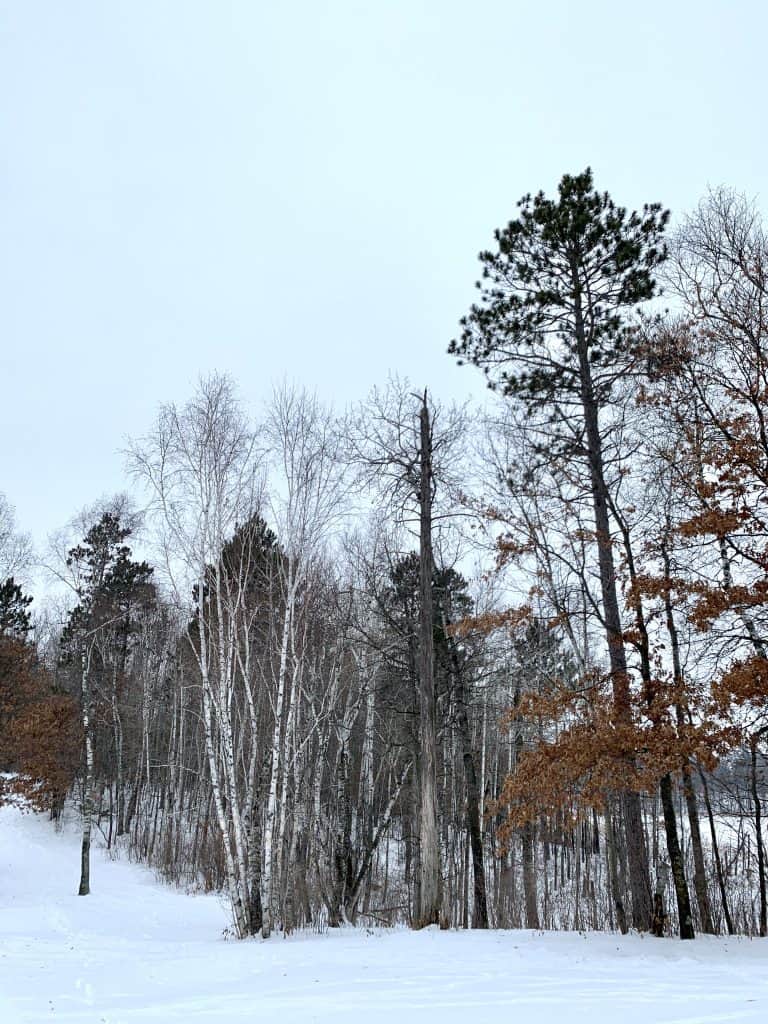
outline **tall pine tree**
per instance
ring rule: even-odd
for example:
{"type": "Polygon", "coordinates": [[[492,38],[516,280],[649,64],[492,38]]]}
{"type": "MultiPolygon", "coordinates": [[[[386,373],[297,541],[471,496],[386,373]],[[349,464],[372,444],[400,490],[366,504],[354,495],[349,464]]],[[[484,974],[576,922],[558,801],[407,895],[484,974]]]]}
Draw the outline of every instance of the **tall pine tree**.
{"type": "MultiPolygon", "coordinates": [[[[556,199],[527,195],[519,201],[519,216],[496,234],[497,251],[480,253],[484,279],[478,283],[482,298],[462,321],[462,335],[449,346],[450,353],[483,369],[491,385],[524,405],[545,422],[537,454],[551,464],[559,458],[584,462],[594,517],[602,607],[617,720],[630,720],[630,685],[614,563],[604,451],[605,417],[618,379],[632,368],[635,352],[634,312],[657,293],[654,272],[667,256],[662,238],[668,215],[657,203],[631,213],[615,205],[609,195],[595,190],[590,168],[580,174],[561,178],[556,199]]],[[[628,791],[622,795],[630,876],[633,924],[647,930],[651,919],[651,887],[638,794],[628,791]]]]}

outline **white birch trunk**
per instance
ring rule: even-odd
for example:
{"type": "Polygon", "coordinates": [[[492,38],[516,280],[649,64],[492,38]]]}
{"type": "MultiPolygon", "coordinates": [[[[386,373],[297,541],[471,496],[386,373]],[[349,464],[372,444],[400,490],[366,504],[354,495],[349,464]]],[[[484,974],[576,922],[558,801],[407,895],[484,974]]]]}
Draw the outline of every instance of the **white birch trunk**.
{"type": "Polygon", "coordinates": [[[270,775],[265,814],[263,844],[264,848],[263,867],[261,878],[263,919],[262,928],[262,935],[265,939],[269,937],[274,925],[273,882],[273,870],[274,838],[281,756],[281,738],[286,681],[288,672],[288,657],[289,639],[296,597],[295,568],[291,559],[289,559],[287,584],[275,705],[271,755],[270,775]]]}
{"type": "Polygon", "coordinates": [[[245,916],[245,905],[240,886],[240,880],[233,856],[227,817],[221,785],[218,758],[214,742],[214,726],[212,708],[212,684],[210,676],[208,643],[209,639],[205,620],[204,593],[205,580],[202,575],[198,582],[200,596],[198,622],[200,643],[199,664],[202,680],[203,716],[205,746],[211,780],[211,787],[218,824],[223,840],[227,883],[236,934],[241,937],[247,933],[247,922],[245,916]]]}

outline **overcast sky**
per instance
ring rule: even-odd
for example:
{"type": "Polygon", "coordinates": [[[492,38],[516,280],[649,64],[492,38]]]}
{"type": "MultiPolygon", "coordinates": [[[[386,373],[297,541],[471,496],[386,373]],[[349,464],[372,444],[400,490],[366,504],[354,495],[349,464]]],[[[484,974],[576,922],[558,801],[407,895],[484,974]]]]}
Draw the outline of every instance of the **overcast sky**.
{"type": "Polygon", "coordinates": [[[493,228],[509,219],[522,192],[554,188],[562,174],[593,166],[597,184],[625,206],[660,200],[678,215],[694,205],[709,185],[730,184],[766,203],[767,6],[758,0],[671,2],[373,0],[369,2],[182,0],[0,0],[0,488],[17,508],[19,523],[40,541],[85,504],[126,486],[120,447],[148,428],[161,401],[186,399],[198,375],[216,369],[230,373],[254,407],[285,376],[307,383],[340,407],[395,371],[447,398],[482,393],[478,371],[457,367],[444,351],[473,295],[477,251],[490,243],[493,228]]]}

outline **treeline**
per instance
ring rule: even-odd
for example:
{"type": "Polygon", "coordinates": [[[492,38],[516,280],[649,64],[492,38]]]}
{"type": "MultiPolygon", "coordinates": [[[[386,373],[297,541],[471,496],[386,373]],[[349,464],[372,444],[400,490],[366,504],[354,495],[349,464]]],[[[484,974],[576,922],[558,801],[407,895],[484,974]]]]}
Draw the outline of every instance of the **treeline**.
{"type": "Polygon", "coordinates": [[[754,208],[727,189],[712,193],[670,234],[661,206],[630,214],[594,188],[590,171],[563,178],[556,197],[528,196],[482,260],[480,293],[450,351],[484,371],[497,396],[482,415],[447,407],[395,380],[341,417],[299,389],[281,388],[256,423],[245,414],[229,379],[211,376],[183,407],[164,406],[151,432],[131,445],[129,465],[138,501],[107,501],[74,521],[47,561],[72,596],[64,614],[33,636],[27,598],[15,579],[30,559],[6,505],[0,513],[0,741],[7,782],[58,815],[69,792],[84,821],[80,893],[87,894],[93,829],[177,883],[226,891],[237,937],[363,921],[456,927],[634,928],[692,938],[695,932],[768,933],[763,807],[766,796],[768,515],[768,242],[754,208]]]}

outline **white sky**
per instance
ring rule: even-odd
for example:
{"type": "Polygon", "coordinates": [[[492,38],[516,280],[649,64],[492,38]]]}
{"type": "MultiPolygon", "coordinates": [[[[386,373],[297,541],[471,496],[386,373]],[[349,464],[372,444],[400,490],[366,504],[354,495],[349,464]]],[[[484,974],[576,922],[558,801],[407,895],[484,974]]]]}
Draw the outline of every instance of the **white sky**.
{"type": "Polygon", "coordinates": [[[371,0],[367,1],[193,0],[0,0],[0,488],[17,508],[19,523],[40,541],[86,503],[126,486],[120,450],[127,436],[146,431],[160,401],[186,399],[199,373],[216,368],[238,379],[244,399],[255,404],[284,376],[306,383],[341,406],[395,371],[449,399],[483,391],[478,371],[457,367],[444,351],[473,295],[477,250],[490,245],[493,228],[509,220],[523,191],[553,190],[562,174],[593,165],[598,185],[628,207],[659,199],[679,214],[693,206],[709,184],[730,184],[765,203],[768,6],[759,1],[647,0],[643,3],[491,0],[371,0]]]}

